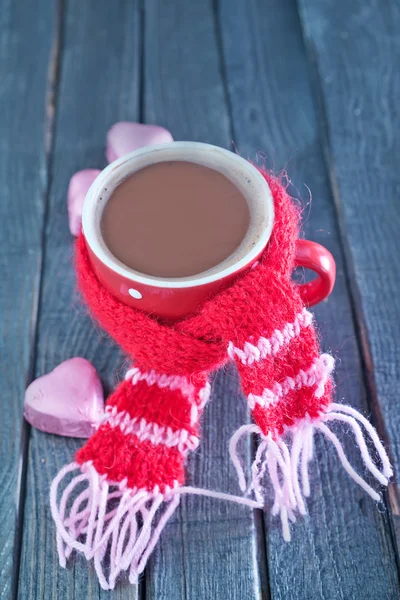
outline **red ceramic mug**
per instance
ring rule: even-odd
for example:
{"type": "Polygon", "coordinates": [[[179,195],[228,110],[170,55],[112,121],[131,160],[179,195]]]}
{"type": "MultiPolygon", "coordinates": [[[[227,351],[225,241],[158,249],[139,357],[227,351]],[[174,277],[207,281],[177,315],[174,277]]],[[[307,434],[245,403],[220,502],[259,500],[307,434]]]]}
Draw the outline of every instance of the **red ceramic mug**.
{"type": "MultiPolygon", "coordinates": [[[[182,318],[195,311],[205,299],[220,289],[229,285],[238,274],[253,265],[267,245],[273,228],[274,216],[273,200],[270,189],[264,178],[252,164],[234,153],[211,145],[194,142],[174,142],[167,144],[143,148],[124,156],[111,164],[100,173],[88,191],[84,204],[82,221],[83,229],[93,267],[100,281],[118,298],[127,304],[166,319],[174,320],[182,318]],[[139,169],[160,162],[174,160],[189,161],[215,169],[229,178],[243,193],[248,203],[250,212],[250,225],[246,236],[235,252],[221,263],[211,269],[190,277],[174,278],[153,277],[136,271],[126,266],[113,256],[104,242],[100,226],[103,209],[114,189],[127,177],[139,169]]],[[[309,283],[299,284],[301,296],[307,305],[314,305],[328,296],[333,288],[335,277],[335,262],[329,251],[319,244],[305,240],[298,240],[295,264],[316,271],[317,277],[309,283]]]]}

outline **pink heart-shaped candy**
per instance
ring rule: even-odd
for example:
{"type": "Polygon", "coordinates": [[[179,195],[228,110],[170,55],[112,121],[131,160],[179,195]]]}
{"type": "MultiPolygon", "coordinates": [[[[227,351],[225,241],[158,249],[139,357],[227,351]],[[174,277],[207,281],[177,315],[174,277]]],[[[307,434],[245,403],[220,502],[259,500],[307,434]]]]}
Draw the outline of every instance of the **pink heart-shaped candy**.
{"type": "Polygon", "coordinates": [[[89,438],[94,431],[94,427],[104,413],[104,400],[102,386],[96,370],[88,360],[78,357],[64,361],[48,374],[38,378],[30,384],[25,393],[24,410],[24,416],[31,425],[44,432],[70,437],[89,438]]]}
{"type": "Polygon", "coordinates": [[[117,122],[109,130],[107,134],[107,140],[106,155],[108,162],[112,162],[124,155],[145,146],[150,146],[158,144],[169,143],[173,141],[171,133],[163,127],[155,125],[149,125],[132,122],[117,122]]]}
{"type": "Polygon", "coordinates": [[[75,173],[70,180],[67,198],[68,205],[69,225],[71,235],[78,236],[80,232],[82,224],[82,215],[83,205],[87,192],[94,181],[101,171],[96,169],[85,169],[75,173]]]}

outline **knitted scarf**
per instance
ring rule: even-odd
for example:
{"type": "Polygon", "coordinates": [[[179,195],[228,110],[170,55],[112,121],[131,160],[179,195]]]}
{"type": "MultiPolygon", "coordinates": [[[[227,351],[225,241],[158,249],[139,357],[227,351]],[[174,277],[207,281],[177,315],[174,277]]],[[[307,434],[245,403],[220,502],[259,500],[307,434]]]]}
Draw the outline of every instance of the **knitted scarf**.
{"type": "Polygon", "coordinates": [[[100,284],[92,269],[83,235],[78,239],[76,250],[78,284],[94,318],[135,361],[125,378],[108,400],[104,418],[94,434],[77,454],[76,461],[62,469],[53,482],[51,490],[51,507],[57,530],[57,546],[62,567],[74,548],[93,560],[100,582],[104,589],[112,589],[119,574],[128,569],[131,583],[137,581],[165,525],[184,493],[198,493],[241,502],[250,506],[263,507],[266,503],[265,480],[269,478],[273,493],[271,512],[280,517],[284,539],[290,540],[289,522],[306,513],[305,499],[310,493],[308,466],[313,454],[313,435],[317,430],[330,440],[345,470],[376,501],[381,497],[350,465],[340,441],[330,427],[333,421],[342,422],[353,432],[366,468],[384,486],[392,474],[388,458],[376,432],[368,421],[354,409],[332,401],[334,359],[328,354],[321,354],[312,315],[304,306],[297,286],[292,280],[296,241],[298,237],[299,214],[280,181],[264,173],[273,194],[275,211],[275,223],[271,239],[261,258],[231,286],[206,302],[195,315],[173,324],[167,324],[121,303],[100,284]],[[234,361],[238,368],[243,392],[255,423],[239,428],[231,439],[230,454],[237,471],[240,487],[246,494],[242,497],[184,486],[186,455],[199,445],[199,420],[210,395],[209,375],[228,360],[234,361]],[[249,432],[259,435],[259,443],[248,483],[237,450],[239,440],[249,432]],[[365,440],[366,435],[375,448],[378,466],[373,462],[365,440]]]}

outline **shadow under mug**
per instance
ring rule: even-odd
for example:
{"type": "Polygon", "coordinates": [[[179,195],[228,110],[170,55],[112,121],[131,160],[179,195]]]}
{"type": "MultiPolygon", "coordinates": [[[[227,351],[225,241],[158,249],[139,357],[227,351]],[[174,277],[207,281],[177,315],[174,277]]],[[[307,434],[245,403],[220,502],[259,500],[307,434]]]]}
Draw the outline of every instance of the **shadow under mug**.
{"type": "MultiPolygon", "coordinates": [[[[142,148],[127,155],[112,163],[101,172],[90,188],[84,202],[82,224],[91,262],[97,276],[101,282],[113,295],[126,304],[168,320],[180,319],[194,312],[209,296],[230,285],[238,274],[251,267],[259,258],[267,244],[273,229],[274,209],[271,191],[264,177],[250,162],[231,152],[212,145],[195,142],[174,142],[166,144],[142,148]],[[230,179],[243,194],[247,200],[250,212],[250,226],[242,242],[232,255],[214,267],[204,272],[190,277],[174,278],[153,277],[136,271],[126,266],[113,256],[104,242],[101,231],[101,219],[104,208],[114,189],[125,179],[136,171],[156,163],[176,160],[191,162],[217,170],[230,179]]],[[[336,272],[335,262],[330,252],[318,243],[298,239],[296,251],[296,265],[313,270],[317,277],[309,283],[298,284],[301,296],[306,305],[311,306],[325,299],[333,289],[336,272]]]]}

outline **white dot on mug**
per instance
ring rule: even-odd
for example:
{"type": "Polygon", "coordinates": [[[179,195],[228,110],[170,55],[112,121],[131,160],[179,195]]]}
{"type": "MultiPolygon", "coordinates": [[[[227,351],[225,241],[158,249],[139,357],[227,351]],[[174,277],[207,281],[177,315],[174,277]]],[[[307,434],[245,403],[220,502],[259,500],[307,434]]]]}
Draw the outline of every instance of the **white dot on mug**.
{"type": "Polygon", "coordinates": [[[130,296],[136,299],[142,299],[142,294],[137,290],[133,288],[129,288],[129,290],[128,291],[130,296]]]}

